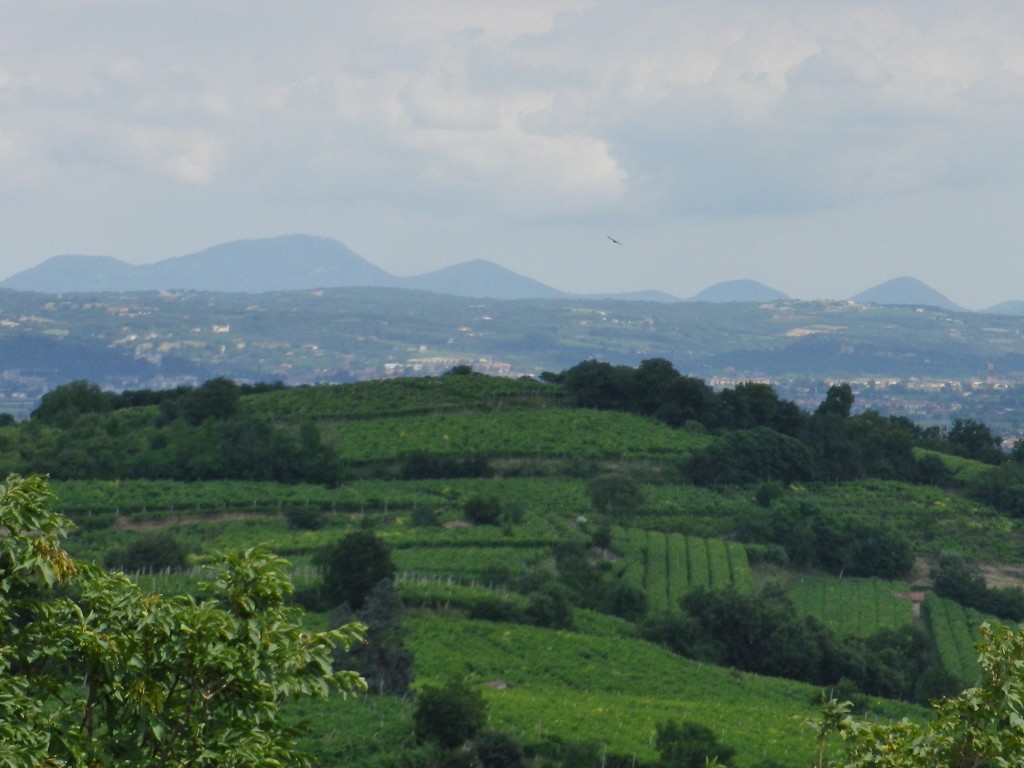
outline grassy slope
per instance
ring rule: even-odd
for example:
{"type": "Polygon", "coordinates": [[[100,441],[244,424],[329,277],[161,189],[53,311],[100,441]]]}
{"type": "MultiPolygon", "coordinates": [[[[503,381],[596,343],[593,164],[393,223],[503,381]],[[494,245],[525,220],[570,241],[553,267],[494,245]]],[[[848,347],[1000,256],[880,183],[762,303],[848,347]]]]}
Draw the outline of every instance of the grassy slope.
{"type": "MultiPolygon", "coordinates": [[[[514,570],[542,560],[547,547],[567,537],[582,537],[573,520],[590,512],[582,476],[402,481],[381,479],[352,482],[337,489],[257,483],[55,483],[62,506],[84,523],[72,546],[80,555],[97,556],[151,526],[169,526],[199,554],[262,542],[302,564],[314,550],[358,525],[370,524],[393,546],[400,568],[475,579],[490,561],[512,562],[514,570]],[[495,493],[523,507],[525,522],[506,532],[496,528],[456,529],[412,528],[409,520],[419,508],[433,509],[441,521],[459,519],[463,499],[474,493],[495,493]],[[325,511],[326,526],[318,531],[291,531],[278,510],[307,505],[325,511]]],[[[802,721],[814,715],[810,687],[693,664],[633,638],[613,622],[593,617],[577,624],[586,631],[563,633],[421,613],[412,624],[420,684],[459,674],[480,682],[503,677],[514,687],[488,693],[494,726],[513,730],[528,742],[554,735],[569,739],[597,739],[616,752],[651,759],[653,724],[669,717],[687,717],[706,723],[741,750],[740,766],[764,755],[786,764],[806,764],[812,740],[802,721]]],[[[451,376],[450,380],[407,380],[340,387],[313,387],[248,397],[244,407],[273,414],[282,424],[314,419],[347,457],[394,461],[409,451],[464,453],[480,451],[495,459],[527,456],[535,470],[565,471],[567,457],[588,456],[596,466],[644,467],[646,477],[671,476],[671,467],[709,439],[626,414],[563,410],[545,385],[451,376]]],[[[972,558],[983,552],[1011,562],[1023,560],[1017,523],[956,495],[932,488],[871,481],[791,489],[815,504],[856,514],[884,517],[909,536],[922,552],[938,552],[953,545],[972,558]]],[[[750,489],[714,491],[673,484],[647,484],[646,501],[634,525],[666,533],[710,537],[729,535],[738,519],[756,509],[750,489]]],[[[328,710],[311,710],[324,754],[354,756],[347,712],[357,713],[354,723],[379,718],[379,744],[397,743],[410,713],[405,703],[365,702],[320,704],[328,710]]],[[[403,587],[415,605],[432,609],[453,603],[429,587],[403,587]]],[[[815,597],[796,591],[797,604],[827,620],[831,607],[810,607],[815,597]]],[[[454,604],[472,602],[480,593],[466,586],[454,604]]],[[[188,579],[176,586],[153,579],[152,587],[192,588],[188,579]]],[[[869,613],[857,620],[866,631],[869,613]]],[[[360,755],[376,749],[367,741],[360,755]]]]}

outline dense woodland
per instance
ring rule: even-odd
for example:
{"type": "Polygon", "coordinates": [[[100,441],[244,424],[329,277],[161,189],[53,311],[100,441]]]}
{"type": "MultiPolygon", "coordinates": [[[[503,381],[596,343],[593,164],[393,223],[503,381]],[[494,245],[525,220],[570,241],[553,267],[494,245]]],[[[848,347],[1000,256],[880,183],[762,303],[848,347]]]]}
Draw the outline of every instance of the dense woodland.
{"type": "MultiPolygon", "coordinates": [[[[851,728],[849,716],[926,721],[928,701],[957,694],[980,675],[973,648],[984,622],[1024,620],[1024,594],[1013,581],[987,582],[981,567],[1024,563],[1024,446],[1007,449],[986,425],[964,418],[943,430],[858,409],[849,385],[835,384],[811,413],[779,397],[768,385],[749,383],[718,391],[654,358],[634,368],[590,361],[532,380],[491,379],[461,365],[440,377],[325,386],[239,385],[224,378],[174,390],[109,392],[82,380],[52,390],[26,421],[3,420],[0,454],[7,472],[50,475],[60,508],[78,527],[66,543],[73,556],[95,560],[166,592],[197,593],[198,575],[215,551],[264,542],[293,561],[294,603],[326,627],[357,618],[369,625],[368,646],[335,656],[337,668],[358,670],[370,685],[365,702],[288,710],[312,721],[304,746],[327,765],[702,765],[709,756],[736,767],[807,765],[819,745],[793,718],[815,719],[822,700],[848,700],[831,728],[851,728]],[[927,590],[919,619],[902,595],[927,590]],[[544,713],[541,702],[550,698],[577,714],[544,713]]],[[[828,760],[843,765],[842,749],[829,741],[828,760]]]]}

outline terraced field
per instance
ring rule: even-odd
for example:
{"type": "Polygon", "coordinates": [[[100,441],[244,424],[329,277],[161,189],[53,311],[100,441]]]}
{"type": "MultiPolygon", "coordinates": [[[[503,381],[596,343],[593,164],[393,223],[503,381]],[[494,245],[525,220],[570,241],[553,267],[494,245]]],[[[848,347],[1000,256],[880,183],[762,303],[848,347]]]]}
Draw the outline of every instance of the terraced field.
{"type": "Polygon", "coordinates": [[[626,580],[635,586],[642,588],[647,596],[649,610],[655,612],[677,609],[680,599],[690,590],[698,587],[715,588],[733,587],[741,591],[750,591],[752,587],[752,575],[745,548],[737,542],[637,529],[615,529],[614,538],[616,546],[625,553],[621,567],[626,580]]]}

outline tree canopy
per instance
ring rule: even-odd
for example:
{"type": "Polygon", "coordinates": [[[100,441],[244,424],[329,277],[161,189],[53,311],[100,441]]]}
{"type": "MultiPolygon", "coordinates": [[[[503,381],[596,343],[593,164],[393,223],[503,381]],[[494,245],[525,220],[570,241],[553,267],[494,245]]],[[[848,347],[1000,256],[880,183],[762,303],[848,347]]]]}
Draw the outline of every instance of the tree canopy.
{"type": "MultiPolygon", "coordinates": [[[[982,766],[1010,767],[1024,764],[1024,634],[1005,627],[995,627],[985,624],[981,629],[983,638],[979,646],[979,663],[982,673],[978,683],[955,697],[941,699],[933,704],[934,716],[927,724],[905,720],[888,724],[859,721],[851,717],[849,702],[829,701],[824,707],[818,724],[819,742],[823,745],[829,733],[839,733],[848,746],[850,758],[841,764],[845,768],[974,768],[982,766]]],[[[826,765],[822,756],[817,765],[826,765]]]]}
{"type": "Polygon", "coordinates": [[[364,628],[357,624],[310,634],[301,629],[301,610],[285,604],[292,587],[280,558],[258,549],[225,556],[213,563],[211,580],[202,588],[210,597],[150,594],[123,575],[107,573],[90,564],[74,561],[61,546],[70,522],[51,509],[52,495],[44,478],[9,476],[0,491],[0,764],[6,768],[101,765],[110,767],[306,765],[291,730],[280,721],[281,703],[295,696],[326,696],[332,688],[351,693],[366,688],[357,673],[331,671],[332,651],[362,640],[364,628]]]}

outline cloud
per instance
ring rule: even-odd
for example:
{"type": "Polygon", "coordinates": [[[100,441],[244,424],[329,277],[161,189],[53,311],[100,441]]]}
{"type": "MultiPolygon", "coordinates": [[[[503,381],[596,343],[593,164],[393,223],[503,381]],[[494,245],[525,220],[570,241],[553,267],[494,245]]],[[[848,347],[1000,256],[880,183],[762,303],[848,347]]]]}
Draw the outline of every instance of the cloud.
{"type": "MultiPolygon", "coordinates": [[[[388,210],[387,227],[432,220],[479,231],[498,224],[549,227],[562,216],[570,227],[613,221],[676,232],[690,221],[756,222],[758,217],[798,217],[848,209],[877,210],[894,198],[947,199],[935,190],[1018,189],[1024,162],[1015,126],[1024,120],[1024,8],[1004,0],[853,0],[739,0],[727,3],[661,0],[627,4],[610,0],[427,0],[412,4],[393,0],[206,2],[199,0],[42,0],[10,8],[0,32],[0,192],[9,200],[79,200],[67,189],[104,190],[112,206],[144,187],[167,212],[202,193],[207,218],[246,237],[253,221],[374,227],[370,218],[335,215],[331,211],[388,210]]],[[[50,237],[16,224],[32,218],[11,212],[0,223],[33,249],[50,237]]]]}

